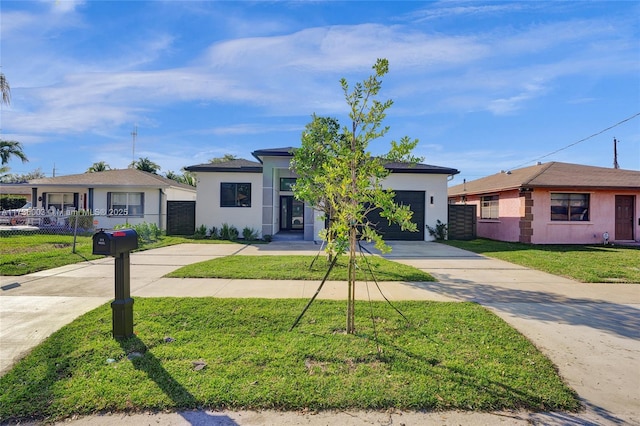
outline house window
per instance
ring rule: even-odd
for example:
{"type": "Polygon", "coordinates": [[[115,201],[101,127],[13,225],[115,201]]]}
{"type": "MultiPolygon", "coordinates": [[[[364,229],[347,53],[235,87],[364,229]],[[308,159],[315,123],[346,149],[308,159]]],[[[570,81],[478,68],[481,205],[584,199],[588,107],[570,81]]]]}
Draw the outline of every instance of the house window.
{"type": "Polygon", "coordinates": [[[144,193],[140,192],[107,192],[107,199],[108,208],[107,215],[110,216],[135,216],[140,217],[144,216],[144,193]]]}
{"type": "Polygon", "coordinates": [[[53,210],[63,212],[75,209],[74,202],[74,193],[46,193],[46,206],[47,210],[53,210]]]}
{"type": "Polygon", "coordinates": [[[590,194],[570,193],[551,193],[551,203],[550,207],[551,219],[553,221],[589,221],[590,194]]]}
{"type": "Polygon", "coordinates": [[[493,195],[491,196],[485,196],[481,197],[481,219],[499,219],[499,199],[498,195],[493,195]]]}
{"type": "Polygon", "coordinates": [[[251,207],[251,183],[221,183],[220,200],[220,207],[251,207]]]}
{"type": "Polygon", "coordinates": [[[296,178],[281,178],[280,181],[280,191],[292,191],[293,186],[296,182],[296,178]]]}

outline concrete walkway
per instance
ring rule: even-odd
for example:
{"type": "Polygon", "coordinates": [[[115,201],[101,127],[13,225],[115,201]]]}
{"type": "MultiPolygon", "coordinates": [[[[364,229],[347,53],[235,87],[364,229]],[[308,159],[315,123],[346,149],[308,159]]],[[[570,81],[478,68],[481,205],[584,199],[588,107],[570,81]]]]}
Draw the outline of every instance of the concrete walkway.
{"type": "MultiPolygon", "coordinates": [[[[382,290],[390,300],[444,300],[474,301],[486,306],[529,338],[557,365],[560,373],[582,398],[587,410],[576,415],[564,413],[425,413],[329,412],[325,413],[239,412],[193,412],[135,415],[92,416],[63,424],[246,425],[282,424],[287,425],[444,424],[550,424],[567,425],[640,424],[640,285],[616,284],[584,284],[435,243],[392,243],[393,251],[386,257],[427,271],[439,280],[435,283],[381,283],[382,290]]],[[[0,277],[0,374],[6,372],[12,364],[53,332],[82,314],[113,299],[113,259],[105,258],[18,277],[0,277]]],[[[168,279],[161,276],[184,265],[216,257],[234,255],[316,254],[321,246],[311,243],[274,243],[266,245],[248,246],[233,244],[216,245],[188,244],[135,253],[131,257],[131,292],[133,297],[177,296],[252,297],[281,298],[285,297],[310,298],[317,289],[318,282],[188,279],[168,279]]],[[[343,282],[328,282],[318,298],[343,299],[346,292],[343,282]]],[[[359,285],[358,297],[368,298],[365,285],[359,285]]],[[[370,295],[381,300],[381,295],[371,288],[370,295]]]]}

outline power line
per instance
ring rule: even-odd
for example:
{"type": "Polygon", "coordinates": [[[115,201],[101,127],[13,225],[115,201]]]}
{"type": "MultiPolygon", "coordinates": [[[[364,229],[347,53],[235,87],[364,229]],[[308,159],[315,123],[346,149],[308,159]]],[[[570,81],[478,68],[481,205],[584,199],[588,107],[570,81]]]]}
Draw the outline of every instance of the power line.
{"type": "Polygon", "coordinates": [[[582,139],[550,153],[542,156],[530,161],[528,161],[517,166],[513,167],[514,170],[532,162],[536,162],[542,159],[550,156],[564,150],[576,145],[580,143],[588,140],[620,125],[637,117],[640,116],[640,112],[639,112],[619,122],[600,131],[582,139]]]}

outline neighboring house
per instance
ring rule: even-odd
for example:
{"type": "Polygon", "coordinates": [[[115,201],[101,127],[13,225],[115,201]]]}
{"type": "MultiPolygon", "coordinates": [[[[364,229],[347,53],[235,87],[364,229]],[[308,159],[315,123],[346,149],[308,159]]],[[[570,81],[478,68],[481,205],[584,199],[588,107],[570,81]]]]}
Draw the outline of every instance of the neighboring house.
{"type": "Polygon", "coordinates": [[[0,183],[0,197],[19,198],[24,198],[26,203],[31,201],[31,190],[22,184],[9,183],[11,184],[0,183]]]}
{"type": "Polygon", "coordinates": [[[196,201],[196,189],[191,186],[179,183],[161,176],[135,169],[122,169],[38,179],[34,179],[23,185],[31,189],[31,198],[33,202],[33,211],[49,217],[58,215],[63,216],[71,211],[85,210],[94,215],[94,224],[96,228],[111,228],[116,225],[123,224],[155,223],[162,229],[166,229],[167,219],[167,203],[171,201],[196,201]]]}
{"type": "MultiPolygon", "coordinates": [[[[233,225],[241,232],[243,228],[250,227],[263,236],[268,235],[274,236],[282,232],[299,234],[300,239],[311,241],[319,239],[319,233],[325,226],[322,214],[294,198],[291,188],[297,177],[289,168],[295,148],[284,148],[258,150],[251,153],[259,162],[242,159],[219,163],[210,163],[186,167],[185,170],[195,173],[198,180],[198,193],[196,211],[196,222],[210,227],[214,226],[218,228],[223,224],[233,225]]],[[[386,164],[392,174],[384,181],[385,187],[395,190],[397,202],[408,204],[414,212],[414,221],[418,227],[418,232],[404,232],[395,225],[389,226],[385,220],[380,220],[379,228],[386,240],[432,240],[431,236],[426,232],[425,225],[435,227],[438,220],[447,223],[447,182],[449,177],[460,172],[456,169],[420,164],[412,166],[401,163],[386,164]]]]}
{"type": "Polygon", "coordinates": [[[477,212],[477,236],[496,240],[540,244],[583,244],[602,243],[607,234],[611,242],[640,242],[640,171],[615,169],[557,162],[551,162],[500,173],[448,188],[449,202],[453,204],[475,204],[477,212]]]}

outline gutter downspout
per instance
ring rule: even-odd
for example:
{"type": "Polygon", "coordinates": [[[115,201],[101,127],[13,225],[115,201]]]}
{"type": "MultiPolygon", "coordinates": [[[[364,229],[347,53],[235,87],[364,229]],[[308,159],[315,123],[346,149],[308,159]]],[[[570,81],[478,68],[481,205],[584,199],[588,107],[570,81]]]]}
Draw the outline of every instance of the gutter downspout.
{"type": "Polygon", "coordinates": [[[163,189],[159,187],[159,191],[158,216],[158,226],[161,230],[163,229],[162,224],[162,216],[163,196],[163,189]]]}

